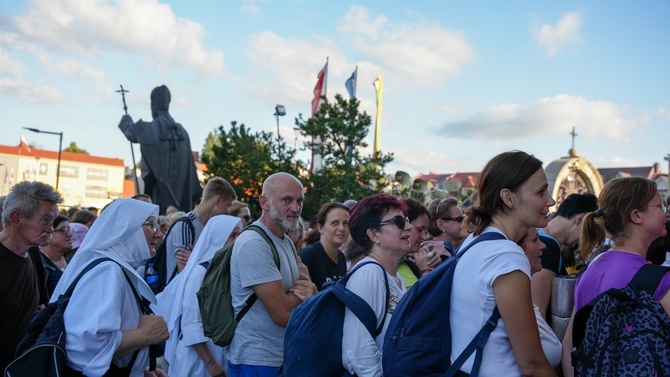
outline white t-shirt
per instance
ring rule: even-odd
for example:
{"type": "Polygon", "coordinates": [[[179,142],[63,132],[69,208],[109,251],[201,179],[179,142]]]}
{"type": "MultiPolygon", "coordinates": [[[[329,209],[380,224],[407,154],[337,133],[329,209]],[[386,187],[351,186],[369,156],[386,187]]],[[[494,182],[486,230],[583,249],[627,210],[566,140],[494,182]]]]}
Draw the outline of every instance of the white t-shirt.
{"type": "Polygon", "coordinates": [[[541,344],[544,352],[548,360],[552,365],[553,367],[557,367],[561,363],[562,353],[562,345],[553,330],[543,318],[541,315],[537,306],[533,305],[539,332],[541,344]]]}
{"type": "MultiPolygon", "coordinates": [[[[381,333],[374,339],[360,320],[349,309],[345,309],[345,314],[343,327],[342,356],[343,365],[351,374],[355,374],[360,377],[382,377],[381,354],[385,334],[392,315],[401,297],[406,291],[404,282],[399,274],[393,276],[384,271],[376,264],[368,264],[358,269],[348,280],[346,287],[365,301],[370,305],[377,317],[377,328],[381,323],[386,311],[386,315],[381,333]],[[388,304],[386,300],[386,289],[384,281],[384,272],[388,279],[390,296],[388,304]]],[[[375,260],[367,256],[358,263],[375,260]]]]}
{"type": "MultiPolygon", "coordinates": [[[[506,239],[480,242],[467,251],[457,264],[452,287],[450,322],[452,333],[452,363],[456,359],[480,330],[491,315],[496,304],[493,289],[493,283],[498,277],[519,269],[530,278],[530,264],[522,249],[515,243],[506,239]]],[[[501,317],[484,348],[480,376],[512,376],[521,374],[517,364],[504,322],[501,317]]],[[[460,369],[469,374],[474,361],[474,352],[460,369]]],[[[463,243],[461,249],[474,240],[471,234],[463,243]]],[[[489,226],[484,232],[502,232],[496,228],[489,226]]]]}

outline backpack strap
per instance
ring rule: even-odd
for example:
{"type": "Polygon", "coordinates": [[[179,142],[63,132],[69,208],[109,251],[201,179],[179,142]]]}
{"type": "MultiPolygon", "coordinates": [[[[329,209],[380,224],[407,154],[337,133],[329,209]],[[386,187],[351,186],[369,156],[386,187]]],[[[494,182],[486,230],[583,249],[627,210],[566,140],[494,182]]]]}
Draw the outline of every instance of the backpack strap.
{"type": "Polygon", "coordinates": [[[63,295],[67,297],[71,297],[72,292],[79,281],[85,274],[96,266],[103,262],[108,261],[114,261],[110,258],[105,257],[94,260],[86,266],[72,282],[63,295]]]}
{"type": "MultiPolygon", "coordinates": [[[[491,315],[484,325],[454,362],[450,366],[445,375],[450,376],[455,375],[463,364],[468,360],[472,353],[476,351],[475,358],[470,374],[472,376],[478,376],[479,370],[481,365],[483,353],[483,349],[490,335],[495,329],[501,316],[498,308],[496,304],[491,315]]],[[[494,240],[503,240],[507,238],[498,232],[487,232],[477,237],[463,249],[457,251],[457,262],[464,254],[468,250],[473,246],[480,242],[494,240]]]]}
{"type": "MultiPolygon", "coordinates": [[[[274,261],[279,271],[280,268],[280,262],[278,253],[273,241],[269,237],[263,229],[257,225],[251,224],[246,227],[243,231],[250,229],[261,235],[263,239],[267,242],[271,249],[274,261]]],[[[235,318],[235,322],[239,323],[244,316],[251,308],[257,299],[257,296],[254,291],[246,301],[245,306],[235,318]]]]}
{"type": "Polygon", "coordinates": [[[632,289],[637,292],[645,291],[653,296],[665,273],[670,270],[670,266],[664,266],[648,264],[644,264],[634,276],[629,284],[632,289]]]}
{"type": "Polygon", "coordinates": [[[422,276],[421,270],[420,270],[418,266],[413,260],[414,258],[409,256],[409,254],[407,254],[400,260],[399,265],[404,263],[411,271],[417,279],[421,278],[422,276]]]}
{"type": "MultiPolygon", "coordinates": [[[[146,315],[150,315],[154,314],[149,305],[149,301],[143,297],[138,294],[134,285],[127,274],[125,270],[121,267],[123,273],[134,295],[140,309],[141,313],[146,315]]],[[[149,363],[150,361],[149,370],[152,371],[156,371],[157,345],[149,345],[149,363]]],[[[121,369],[126,369],[129,374],[134,363],[140,351],[138,350],[134,352],[134,353],[132,358],[126,367],[121,369]]]]}
{"type": "Polygon", "coordinates": [[[358,264],[343,278],[333,285],[333,292],[356,316],[363,324],[374,339],[380,334],[383,329],[387,312],[386,308],[390,298],[390,290],[386,271],[378,262],[372,261],[367,261],[358,264]],[[386,292],[384,306],[384,314],[380,325],[376,327],[376,315],[368,303],[358,296],[346,288],[346,284],[353,273],[363,266],[369,264],[377,264],[382,270],[384,278],[386,292]]]}
{"type": "MultiPolygon", "coordinates": [[[[63,295],[70,298],[75,287],[81,278],[88,272],[102,262],[111,261],[119,265],[131,289],[140,309],[143,314],[153,314],[153,313],[148,304],[148,300],[145,299],[138,294],[132,282],[123,268],[117,262],[110,258],[106,257],[102,257],[94,260],[85,267],[73,281],[63,295]]],[[[156,345],[151,345],[149,350],[150,352],[150,370],[152,371],[156,369],[155,362],[157,349],[156,345]]],[[[130,371],[139,353],[139,350],[135,351],[131,360],[126,368],[130,371]]]]}
{"type": "MultiPolygon", "coordinates": [[[[191,219],[187,215],[183,215],[174,222],[168,231],[168,234],[164,236],[164,240],[167,240],[167,238],[174,226],[180,221],[185,223],[188,225],[192,239],[195,239],[195,229],[191,219]]],[[[169,279],[166,279],[166,286],[168,281],[172,281],[179,271],[178,270],[178,266],[175,266],[175,267],[170,276],[169,279]]]]}

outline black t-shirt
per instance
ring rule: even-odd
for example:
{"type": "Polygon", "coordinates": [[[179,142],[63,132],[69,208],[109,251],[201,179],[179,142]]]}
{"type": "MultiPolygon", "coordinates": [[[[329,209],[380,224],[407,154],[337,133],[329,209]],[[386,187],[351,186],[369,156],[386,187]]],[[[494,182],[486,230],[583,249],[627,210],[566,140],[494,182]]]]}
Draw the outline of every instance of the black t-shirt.
{"type": "Polygon", "coordinates": [[[556,239],[543,232],[540,232],[539,236],[540,240],[546,245],[545,251],[543,249],[541,258],[542,268],[550,270],[559,276],[567,275],[567,271],[562,257],[560,245],[556,239]]]}
{"type": "Polygon", "coordinates": [[[320,292],[324,283],[331,280],[338,280],[346,275],[346,259],[342,253],[338,251],[338,261],[336,264],[327,254],[319,240],[303,249],[298,254],[302,261],[308,268],[311,280],[320,292]]]}
{"type": "MultiPolygon", "coordinates": [[[[0,243],[0,368],[1,372],[13,360],[16,347],[23,337],[31,320],[39,305],[44,302],[46,295],[46,289],[33,263],[33,253],[40,251],[30,250],[31,256],[25,258],[15,254],[0,243]]],[[[40,263],[38,268],[43,268],[40,263]]]]}

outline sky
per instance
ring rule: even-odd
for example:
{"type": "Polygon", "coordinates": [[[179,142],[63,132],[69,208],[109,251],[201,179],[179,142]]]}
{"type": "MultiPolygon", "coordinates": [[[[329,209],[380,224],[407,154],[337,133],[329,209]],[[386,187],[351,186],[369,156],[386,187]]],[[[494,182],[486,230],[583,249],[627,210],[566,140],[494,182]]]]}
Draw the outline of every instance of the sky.
{"type": "MultiPolygon", "coordinates": [[[[287,115],[279,118],[280,133],[289,145],[303,146],[293,130],[295,117],[308,116],[318,74],[328,59],[327,96],[331,101],[336,93],[348,97],[344,82],[358,66],[357,96],[363,110],[374,118],[376,110],[374,80],[384,73],[381,149],[395,158],[385,169],[388,174],[402,169],[410,174],[478,171],[497,153],[519,149],[536,155],[547,164],[566,155],[572,144],[571,129],[576,128],[575,149],[597,167],[649,166],[664,159],[670,151],[666,138],[670,124],[670,21],[670,2],[663,0],[636,2],[617,0],[571,1],[391,1],[147,0],[0,0],[0,94],[1,144],[18,145],[22,134],[31,145],[57,151],[58,137],[22,130],[22,126],[63,133],[63,148],[73,142],[93,155],[124,159],[125,165],[132,165],[130,145],[117,127],[124,110],[118,87],[125,87],[128,112],[135,119],[151,119],[149,94],[154,87],[164,84],[172,91],[171,115],[189,131],[192,150],[201,151],[208,133],[235,120],[257,131],[278,132],[274,106],[284,104],[287,115]]],[[[375,133],[372,126],[367,140],[371,150],[375,133]]],[[[309,160],[309,154],[302,151],[298,158],[309,160]]]]}

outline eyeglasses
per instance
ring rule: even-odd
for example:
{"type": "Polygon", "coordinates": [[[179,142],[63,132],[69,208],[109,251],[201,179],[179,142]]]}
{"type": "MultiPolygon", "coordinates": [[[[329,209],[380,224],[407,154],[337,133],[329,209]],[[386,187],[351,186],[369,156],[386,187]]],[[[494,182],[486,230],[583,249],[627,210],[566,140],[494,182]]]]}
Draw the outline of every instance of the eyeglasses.
{"type": "Polygon", "coordinates": [[[149,221],[147,221],[142,224],[144,226],[148,226],[154,233],[158,231],[159,229],[159,224],[157,221],[153,220],[149,221]]]}
{"type": "Polygon", "coordinates": [[[664,200],[661,200],[661,203],[657,205],[648,205],[643,207],[643,208],[648,207],[657,207],[661,209],[662,209],[663,212],[667,212],[668,210],[668,201],[664,200]]]}
{"type": "Polygon", "coordinates": [[[383,221],[378,224],[377,226],[392,224],[396,225],[401,230],[405,229],[405,225],[410,222],[408,218],[406,216],[398,215],[383,221]]]}
{"type": "Polygon", "coordinates": [[[464,220],[465,216],[464,215],[460,215],[460,216],[453,218],[455,217],[447,217],[441,218],[442,220],[447,221],[455,221],[460,223],[464,220]]]}
{"type": "Polygon", "coordinates": [[[252,221],[252,219],[251,215],[246,215],[242,217],[243,220],[248,223],[252,221]]]}
{"type": "Polygon", "coordinates": [[[67,234],[68,232],[72,231],[72,228],[68,226],[69,227],[58,228],[60,229],[55,229],[54,232],[58,232],[63,234],[67,234]]]}

